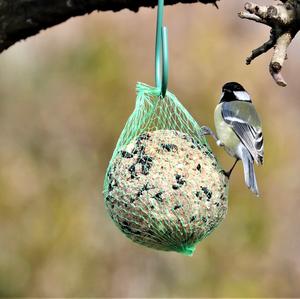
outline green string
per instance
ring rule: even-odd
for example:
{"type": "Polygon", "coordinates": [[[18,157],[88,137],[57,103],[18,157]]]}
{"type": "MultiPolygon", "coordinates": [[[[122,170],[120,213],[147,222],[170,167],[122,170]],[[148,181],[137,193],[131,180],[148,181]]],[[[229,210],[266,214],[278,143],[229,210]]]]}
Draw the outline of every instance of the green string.
{"type": "Polygon", "coordinates": [[[157,19],[156,36],[155,62],[155,82],[156,86],[161,90],[161,97],[165,97],[167,89],[168,81],[168,72],[169,68],[168,57],[168,37],[167,28],[162,26],[163,18],[164,0],[159,0],[158,3],[157,19]]]}

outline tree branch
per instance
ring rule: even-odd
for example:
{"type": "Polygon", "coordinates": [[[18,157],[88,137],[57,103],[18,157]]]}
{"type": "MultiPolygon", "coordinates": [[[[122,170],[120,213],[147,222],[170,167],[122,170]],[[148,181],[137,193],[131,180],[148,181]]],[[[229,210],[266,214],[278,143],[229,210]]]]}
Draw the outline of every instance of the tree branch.
{"type": "MultiPolygon", "coordinates": [[[[18,41],[36,34],[42,30],[63,22],[72,17],[86,14],[95,10],[102,11],[106,11],[111,10],[115,12],[126,8],[133,11],[137,12],[140,7],[153,7],[157,4],[157,0],[0,0],[0,53],[18,41]]],[[[169,5],[180,3],[188,3],[201,2],[206,4],[210,3],[216,5],[217,0],[166,0],[164,4],[169,5]]]]}
{"type": "Polygon", "coordinates": [[[276,83],[280,86],[286,86],[287,84],[284,79],[281,72],[284,61],[287,59],[287,49],[294,37],[300,29],[300,0],[281,0],[277,5],[261,6],[251,2],[246,3],[244,9],[246,10],[239,13],[240,18],[251,20],[271,27],[270,38],[266,43],[254,50],[252,52],[251,56],[246,59],[246,64],[250,64],[252,60],[274,47],[274,52],[269,67],[269,71],[276,83]]]}

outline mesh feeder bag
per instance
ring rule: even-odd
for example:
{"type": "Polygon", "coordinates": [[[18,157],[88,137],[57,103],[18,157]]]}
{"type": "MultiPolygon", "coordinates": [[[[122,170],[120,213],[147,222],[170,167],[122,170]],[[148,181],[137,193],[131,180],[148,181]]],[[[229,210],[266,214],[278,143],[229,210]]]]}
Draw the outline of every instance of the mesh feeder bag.
{"type": "Polygon", "coordinates": [[[124,127],[108,167],[104,184],[104,192],[105,204],[110,216],[114,222],[125,235],[135,242],[145,246],[161,250],[178,252],[188,255],[192,255],[195,249],[196,244],[209,235],[225,217],[228,208],[227,195],[227,186],[228,182],[204,137],[199,136],[200,126],[172,93],[167,92],[165,99],[160,97],[160,90],[138,82],[135,109],[124,127]]]}

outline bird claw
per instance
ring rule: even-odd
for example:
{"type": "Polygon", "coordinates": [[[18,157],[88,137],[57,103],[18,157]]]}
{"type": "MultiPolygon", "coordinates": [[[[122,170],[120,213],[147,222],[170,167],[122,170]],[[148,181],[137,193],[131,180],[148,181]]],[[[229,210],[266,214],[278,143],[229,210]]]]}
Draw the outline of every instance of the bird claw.
{"type": "Polygon", "coordinates": [[[208,127],[204,126],[203,127],[202,125],[201,130],[199,134],[202,136],[207,135],[211,135],[211,131],[208,127]]]}
{"type": "Polygon", "coordinates": [[[224,170],[221,170],[220,173],[222,173],[228,180],[230,178],[230,174],[224,170]]]}
{"type": "Polygon", "coordinates": [[[200,136],[207,135],[211,135],[214,139],[217,145],[217,146],[221,147],[225,145],[219,140],[215,134],[210,128],[206,126],[202,126],[201,129],[200,133],[199,134],[200,136]]]}

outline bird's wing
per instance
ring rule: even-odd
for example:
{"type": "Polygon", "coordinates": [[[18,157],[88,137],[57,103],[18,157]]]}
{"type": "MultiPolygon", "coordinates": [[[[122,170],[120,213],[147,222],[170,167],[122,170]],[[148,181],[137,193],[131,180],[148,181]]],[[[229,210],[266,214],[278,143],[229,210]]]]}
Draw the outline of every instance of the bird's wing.
{"type": "Polygon", "coordinates": [[[254,107],[251,103],[247,103],[238,101],[233,101],[227,103],[227,102],[222,105],[222,116],[225,122],[231,126],[238,137],[248,150],[252,156],[255,161],[259,164],[263,164],[264,148],[263,138],[260,120],[254,107]]]}

